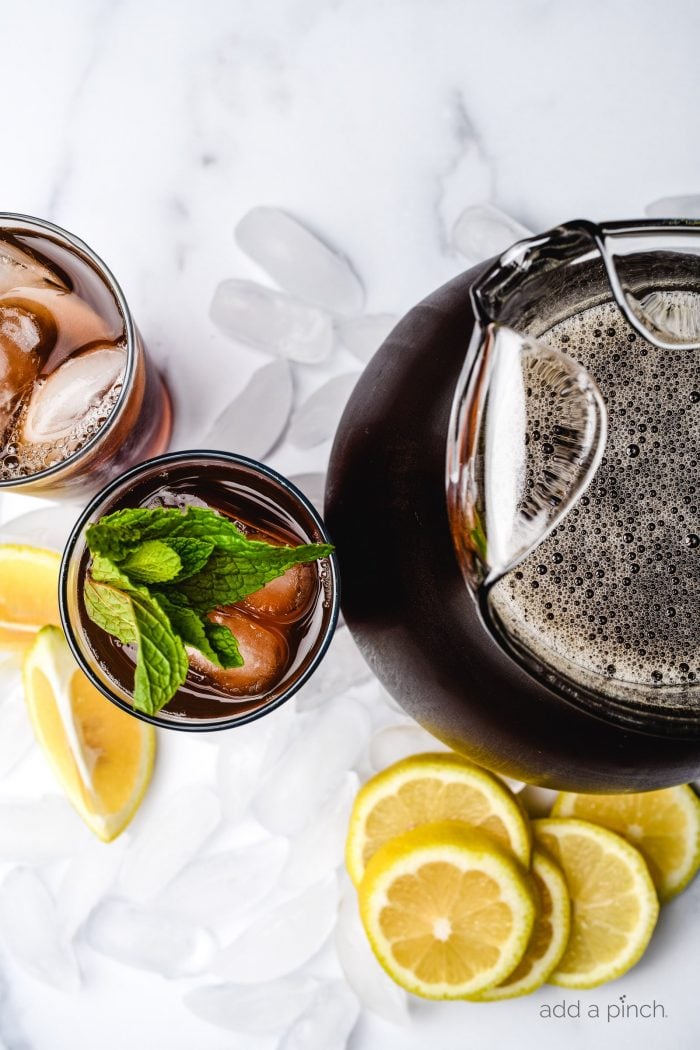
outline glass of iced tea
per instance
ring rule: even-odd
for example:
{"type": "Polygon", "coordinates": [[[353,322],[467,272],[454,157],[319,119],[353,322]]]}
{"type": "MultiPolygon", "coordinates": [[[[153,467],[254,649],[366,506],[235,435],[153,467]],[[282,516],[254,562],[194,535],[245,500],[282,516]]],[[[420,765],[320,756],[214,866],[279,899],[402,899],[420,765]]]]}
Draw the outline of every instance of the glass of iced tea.
{"type": "Polygon", "coordinates": [[[102,490],[85,510],[73,530],[63,556],[59,586],[62,623],[75,658],[96,687],[119,707],[157,725],[193,731],[227,728],[250,721],[281,705],[307,681],[326,651],[338,619],[338,569],[321,518],[303,494],[271,468],[241,456],[216,451],[187,451],[161,456],[137,466],[102,490]],[[172,696],[158,707],[138,661],[157,649],[164,660],[158,674],[168,675],[182,657],[182,648],[161,636],[171,626],[184,643],[185,663],[181,676],[171,683],[172,696]],[[122,601],[128,618],[135,614],[142,632],[136,644],[130,626],[125,632],[110,618],[114,601],[122,601]]]}
{"type": "Polygon", "coordinates": [[[121,289],[105,264],[83,241],[51,223],[21,215],[0,213],[0,487],[41,495],[72,497],[94,490],[135,462],[166,450],[171,430],[172,414],[169,396],[160,376],[148,358],[121,289]]]}

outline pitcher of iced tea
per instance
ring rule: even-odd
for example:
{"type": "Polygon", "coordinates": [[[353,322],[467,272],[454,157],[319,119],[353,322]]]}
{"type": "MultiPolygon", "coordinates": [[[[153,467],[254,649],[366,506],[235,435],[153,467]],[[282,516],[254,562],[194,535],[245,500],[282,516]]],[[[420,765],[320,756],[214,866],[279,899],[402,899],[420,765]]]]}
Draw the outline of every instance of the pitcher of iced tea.
{"type": "Polygon", "coordinates": [[[636,790],[677,784],[700,774],[700,647],[697,624],[700,607],[700,223],[671,221],[596,223],[576,221],[520,242],[499,257],[465,273],[423,301],[397,326],[358,382],[335,439],[327,496],[327,521],[340,557],[345,616],[370,664],[407,711],[456,749],[509,776],[571,790],[636,790]]]}

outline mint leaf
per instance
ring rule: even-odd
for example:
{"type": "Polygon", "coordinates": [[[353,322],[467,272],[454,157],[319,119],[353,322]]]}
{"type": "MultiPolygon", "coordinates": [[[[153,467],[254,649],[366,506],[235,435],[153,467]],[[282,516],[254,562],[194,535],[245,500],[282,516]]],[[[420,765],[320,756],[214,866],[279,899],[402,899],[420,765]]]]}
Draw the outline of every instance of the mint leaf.
{"type": "Polygon", "coordinates": [[[239,667],[244,665],[244,660],[240,652],[237,640],[229,628],[221,624],[212,623],[208,620],[204,620],[204,627],[212,649],[216,652],[218,658],[217,662],[225,669],[239,667]]]}
{"type": "Polygon", "coordinates": [[[216,549],[203,570],[179,585],[180,592],[184,594],[196,610],[206,612],[216,607],[233,604],[261,588],[267,583],[281,575],[294,564],[306,563],[328,555],[334,549],[328,544],[309,544],[292,547],[272,546],[262,541],[247,541],[234,551],[216,549]]]}
{"type": "Polygon", "coordinates": [[[183,512],[174,508],[129,508],[115,512],[102,518],[86,530],[87,544],[93,556],[98,554],[109,558],[115,562],[120,562],[145,541],[155,539],[170,539],[176,536],[189,539],[204,540],[228,549],[245,540],[245,536],[231,520],[211,510],[204,508],[189,507],[183,512]]]}
{"type": "Polygon", "coordinates": [[[128,595],[121,591],[102,583],[86,580],[84,594],[86,610],[91,620],[104,630],[114,636],[125,645],[136,644],[138,639],[128,595]]]}
{"type": "Polygon", "coordinates": [[[131,579],[143,584],[162,583],[175,579],[180,573],[183,566],[180,556],[172,546],[161,540],[145,540],[120,563],[120,569],[131,579]]]}
{"type": "Polygon", "coordinates": [[[176,593],[170,595],[160,592],[152,592],[155,600],[167,616],[174,631],[182,640],[185,645],[193,646],[217,666],[223,666],[216,650],[211,644],[206,628],[208,623],[189,606],[186,599],[176,593]]]}
{"type": "Polygon", "coordinates": [[[135,624],[138,636],[138,652],[135,676],[133,703],[135,708],[153,715],[169,702],[186,679],[189,665],[185,649],[181,639],[174,633],[167,617],[153,599],[134,594],[130,596],[135,624]]]}
{"type": "Polygon", "coordinates": [[[192,538],[175,535],[168,538],[167,546],[173,549],[179,557],[181,562],[181,569],[172,582],[178,582],[201,571],[206,564],[214,549],[214,543],[208,540],[192,538]]]}
{"type": "Polygon", "coordinates": [[[175,635],[167,616],[148,592],[140,588],[125,592],[105,583],[87,581],[85,587],[85,601],[87,614],[97,625],[126,644],[134,644],[138,646],[133,699],[134,708],[152,715],[161,709],[174,695],[185,680],[188,669],[187,656],[181,639],[175,635]]]}
{"type": "Polygon", "coordinates": [[[148,508],[130,508],[111,513],[86,529],[86,540],[92,555],[102,555],[116,562],[123,560],[142,543],[150,539],[162,539],[175,530],[183,518],[183,514],[177,509],[148,508]]]}

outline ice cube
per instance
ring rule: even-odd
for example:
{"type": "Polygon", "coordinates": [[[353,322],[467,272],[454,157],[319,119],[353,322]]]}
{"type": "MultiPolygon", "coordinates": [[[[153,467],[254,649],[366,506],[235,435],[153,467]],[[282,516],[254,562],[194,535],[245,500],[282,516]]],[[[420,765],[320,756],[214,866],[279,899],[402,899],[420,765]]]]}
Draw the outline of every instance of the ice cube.
{"type": "Polygon", "coordinates": [[[220,822],[220,803],[210,788],[194,784],[181,788],[141,815],[136,836],[130,844],[119,874],[119,887],[121,892],[139,902],[153,899],[174,876],[197,854],[204,843],[220,822]]]}
{"type": "Polygon", "coordinates": [[[67,292],[67,287],[57,272],[39,263],[34,257],[3,237],[0,241],[0,296],[17,288],[35,286],[52,285],[67,292]]]}
{"type": "Polygon", "coordinates": [[[237,225],[235,235],[239,246],[283,288],[294,295],[335,313],[352,315],[361,312],[364,301],[364,292],[361,282],[346,258],[332,249],[293,217],[275,208],[259,206],[249,211],[237,225]]]}
{"type": "Polygon", "coordinates": [[[317,992],[318,982],[308,976],[292,975],[275,981],[256,985],[222,984],[199,987],[188,992],[183,999],[185,1005],[200,1018],[220,1027],[243,1033],[259,1036],[270,1035],[285,1030],[311,1004],[317,992]]]}
{"type": "Polygon", "coordinates": [[[369,755],[371,764],[374,770],[378,771],[406,757],[422,752],[449,751],[443,743],[419,726],[413,723],[406,724],[387,726],[375,733],[369,745],[369,755]]]}
{"type": "Polygon", "coordinates": [[[105,900],[94,909],[86,925],[86,939],[93,949],[136,968],[154,971],[170,978],[193,975],[202,972],[208,964],[215,951],[215,940],[207,930],[177,915],[155,909],[151,903],[145,907],[138,907],[121,900],[105,900]]]}
{"type": "Polygon", "coordinates": [[[370,721],[366,709],[356,701],[345,698],[330,701],[317,713],[309,717],[298,735],[267,774],[253,803],[253,813],[262,824],[274,833],[294,835],[313,820],[329,794],[340,787],[346,772],[353,767],[365,745],[369,731],[370,721]]]}
{"type": "Polygon", "coordinates": [[[358,378],[357,373],[347,373],[332,378],[314,391],[299,407],[292,415],[288,435],[289,442],[298,448],[307,449],[315,446],[332,437],[336,429],[338,422],[358,378]]]}
{"type": "Polygon", "coordinates": [[[76,958],[68,942],[62,935],[54,902],[47,888],[37,874],[31,869],[20,867],[9,871],[0,888],[0,937],[19,965],[35,977],[63,991],[74,991],[80,986],[81,978],[76,958]]]}
{"type": "Polygon", "coordinates": [[[259,901],[266,897],[276,885],[289,853],[289,844],[286,839],[278,837],[264,839],[254,844],[195,860],[182,871],[161,893],[158,902],[162,908],[215,930],[220,934],[233,922],[243,917],[259,901]]]}
{"type": "Polygon", "coordinates": [[[472,264],[500,254],[516,242],[531,235],[531,231],[516,220],[489,204],[480,204],[465,208],[458,217],[452,229],[451,242],[454,248],[472,264]]]}
{"type": "Polygon", "coordinates": [[[665,197],[658,199],[646,206],[645,211],[647,216],[655,218],[667,218],[700,219],[700,194],[665,197]]]}
{"type": "Polygon", "coordinates": [[[335,632],[328,651],[323,660],[310,679],[297,694],[297,708],[300,712],[310,710],[329,698],[339,695],[351,687],[368,681],[372,677],[372,672],[362,656],[348,629],[343,627],[335,632]]]}
{"type": "Polygon", "coordinates": [[[303,473],[290,475],[288,479],[300,490],[313,505],[320,514],[323,514],[324,508],[324,498],[326,479],[326,474],[320,473],[303,473]]]}
{"type": "Polygon", "coordinates": [[[259,590],[247,596],[239,605],[258,614],[273,616],[276,620],[289,622],[299,618],[309,606],[317,589],[317,569],[312,565],[299,565],[293,566],[282,575],[271,581],[259,590]]]}
{"type": "Polygon", "coordinates": [[[223,690],[234,695],[255,695],[267,691],[281,679],[289,657],[288,645],[283,636],[272,628],[265,627],[234,607],[214,611],[209,618],[215,623],[228,627],[237,640],[240,653],[244,661],[243,666],[226,669],[219,668],[195,649],[187,649],[191,667],[215,683],[223,690]]]}
{"type": "Polygon", "coordinates": [[[28,444],[62,441],[71,436],[91,412],[97,410],[116,383],[122,379],[126,363],[126,353],[123,349],[103,346],[68,359],[41,382],[36,385],[29,402],[27,411],[21,426],[21,440],[28,444]]]}
{"type": "Polygon", "coordinates": [[[42,330],[33,314],[12,305],[5,305],[0,300],[0,432],[5,431],[13,412],[23,394],[29,389],[36,379],[45,360],[45,356],[42,352],[42,330]]]}
{"type": "Polygon", "coordinates": [[[27,754],[35,739],[27,712],[22,683],[21,668],[18,661],[11,657],[0,661],[0,778],[4,776],[27,754]]]}
{"type": "Polygon", "coordinates": [[[213,972],[222,979],[244,984],[251,984],[270,981],[296,971],[318,951],[329,936],[335,924],[338,904],[338,885],[334,875],[316,883],[297,896],[275,907],[257,919],[235,940],[217,954],[212,963],[213,972]]]}
{"type": "Polygon", "coordinates": [[[249,724],[236,727],[235,731],[227,734],[226,740],[219,752],[217,763],[217,786],[226,817],[230,822],[235,823],[244,817],[264,773],[277,761],[287,744],[294,719],[293,701],[269,713],[263,718],[249,724]]]}
{"type": "Polygon", "coordinates": [[[70,856],[89,840],[89,833],[75,811],[65,799],[59,796],[46,795],[37,799],[14,799],[4,798],[0,803],[0,860],[24,863],[39,863],[70,856]]]}
{"type": "Polygon", "coordinates": [[[396,325],[398,318],[390,313],[364,316],[336,322],[336,329],[343,344],[361,361],[368,362],[396,325]]]}
{"type": "Polygon", "coordinates": [[[275,361],[255,372],[245,389],[223,410],[201,442],[202,447],[218,448],[248,456],[258,460],[263,459],[276,444],[287,423],[291,409],[293,393],[291,371],[287,361],[275,361]]]}
{"type": "Polygon", "coordinates": [[[348,1039],[359,1018],[360,1009],[358,999],[344,981],[336,980],[323,985],[311,1006],[296,1020],[279,1045],[279,1050],[344,1050],[348,1039]]]}
{"type": "Polygon", "coordinates": [[[72,857],[61,881],[56,897],[61,927],[67,937],[72,938],[94,908],[114,883],[127,846],[127,838],[123,836],[108,844],[95,839],[91,840],[84,849],[72,857]]]}
{"type": "Polygon", "coordinates": [[[333,343],[332,323],[328,315],[313,307],[297,301],[284,293],[274,291],[256,283],[237,279],[229,279],[221,282],[216,289],[210,309],[210,318],[224,334],[258,349],[299,363],[312,364],[321,362],[329,356],[333,343]]]}
{"type": "Polygon", "coordinates": [[[121,326],[116,326],[101,316],[84,300],[77,294],[54,287],[17,288],[9,295],[4,296],[0,301],[1,305],[14,305],[35,315],[46,334],[45,339],[50,342],[50,354],[46,365],[47,371],[53,371],[72,355],[107,344],[111,345],[122,336],[121,326]]]}
{"type": "Polygon", "coordinates": [[[337,869],[342,862],[350,812],[359,787],[359,779],[356,773],[350,772],[344,776],[338,789],[331,794],[316,816],[301,833],[293,838],[288,863],[283,876],[283,886],[298,890],[307,887],[320,877],[337,869]]]}
{"type": "Polygon", "coordinates": [[[379,964],[373,953],[362,925],[359,913],[356,894],[352,886],[347,886],[342,896],[335,934],[335,943],[338,959],[349,984],[364,1006],[385,1020],[400,1026],[407,1026],[409,1022],[408,1004],[406,992],[393,982],[379,964]]]}

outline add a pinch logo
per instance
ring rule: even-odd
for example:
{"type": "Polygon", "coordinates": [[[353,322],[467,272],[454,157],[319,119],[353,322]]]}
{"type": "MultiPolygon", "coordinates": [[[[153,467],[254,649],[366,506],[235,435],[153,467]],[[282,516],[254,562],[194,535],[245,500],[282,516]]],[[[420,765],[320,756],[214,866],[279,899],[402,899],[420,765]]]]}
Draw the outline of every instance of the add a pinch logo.
{"type": "Polygon", "coordinates": [[[637,1003],[630,1000],[623,994],[616,1000],[603,1003],[582,1003],[581,999],[571,1000],[563,999],[555,1004],[543,1004],[539,1010],[539,1016],[544,1019],[580,1019],[603,1020],[609,1023],[619,1020],[630,1019],[664,1019],[669,1016],[663,1003],[655,999],[650,1002],[637,1003]]]}

